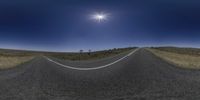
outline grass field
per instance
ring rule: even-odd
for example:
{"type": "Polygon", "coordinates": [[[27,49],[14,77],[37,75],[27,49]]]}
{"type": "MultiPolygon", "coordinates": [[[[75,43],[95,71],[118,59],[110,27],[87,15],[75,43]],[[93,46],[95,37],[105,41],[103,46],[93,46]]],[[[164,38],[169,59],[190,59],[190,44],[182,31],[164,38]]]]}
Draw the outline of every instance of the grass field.
{"type": "Polygon", "coordinates": [[[0,49],[0,69],[6,69],[14,67],[18,65],[26,62],[32,59],[37,56],[48,56],[57,58],[67,60],[87,60],[100,59],[106,57],[117,55],[117,54],[132,50],[133,49],[135,49],[135,47],[131,48],[122,48],[106,50],[93,52],[85,52],[81,53],[65,52],[48,52],[34,51],[16,50],[4,49],[0,49]]]}
{"type": "Polygon", "coordinates": [[[187,48],[173,47],[152,47],[152,49],[154,49],[162,51],[171,52],[181,54],[183,54],[195,56],[200,56],[200,49],[196,48],[187,48]]]}
{"type": "Polygon", "coordinates": [[[200,49],[190,48],[183,48],[167,47],[162,47],[158,48],[152,48],[147,50],[149,50],[157,56],[171,63],[178,65],[179,67],[191,69],[200,69],[200,49]]]}
{"type": "Polygon", "coordinates": [[[2,49],[0,49],[0,69],[5,69],[12,68],[16,66],[24,63],[34,58],[35,55],[34,52],[33,52],[18,50],[2,49]]]}
{"type": "Polygon", "coordinates": [[[92,52],[76,53],[50,53],[45,55],[47,56],[54,57],[59,59],[68,60],[74,60],[72,61],[81,60],[92,60],[99,59],[112,56],[122,53],[135,49],[137,47],[132,47],[130,48],[124,48],[112,49],[100,51],[92,52]]]}
{"type": "Polygon", "coordinates": [[[18,65],[26,62],[27,61],[31,60],[33,57],[31,56],[17,57],[18,56],[13,57],[15,56],[12,57],[0,56],[0,69],[6,69],[14,67],[18,65]]]}

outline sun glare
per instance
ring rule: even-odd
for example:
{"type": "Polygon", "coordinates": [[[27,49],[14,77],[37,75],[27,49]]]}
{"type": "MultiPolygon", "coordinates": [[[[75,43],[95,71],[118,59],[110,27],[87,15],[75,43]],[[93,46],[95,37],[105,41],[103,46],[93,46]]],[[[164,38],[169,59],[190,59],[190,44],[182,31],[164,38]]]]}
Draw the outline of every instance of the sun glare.
{"type": "Polygon", "coordinates": [[[107,19],[107,15],[103,13],[97,13],[93,15],[92,14],[92,19],[96,20],[97,22],[101,22],[106,20],[107,19]]]}

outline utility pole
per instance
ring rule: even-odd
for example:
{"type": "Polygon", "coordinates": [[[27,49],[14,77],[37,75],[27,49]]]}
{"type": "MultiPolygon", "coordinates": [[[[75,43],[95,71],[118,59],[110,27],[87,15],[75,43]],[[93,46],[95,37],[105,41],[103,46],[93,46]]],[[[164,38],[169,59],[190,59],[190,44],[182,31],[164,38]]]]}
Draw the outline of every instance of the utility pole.
{"type": "Polygon", "coordinates": [[[83,52],[83,50],[80,50],[79,59],[80,61],[81,59],[81,55],[83,52]]]}

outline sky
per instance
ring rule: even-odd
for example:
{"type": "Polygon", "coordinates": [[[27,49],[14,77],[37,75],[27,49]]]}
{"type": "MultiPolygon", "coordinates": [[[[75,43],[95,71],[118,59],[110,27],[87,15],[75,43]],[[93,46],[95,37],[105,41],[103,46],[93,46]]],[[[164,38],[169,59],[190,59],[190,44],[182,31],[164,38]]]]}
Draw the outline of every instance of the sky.
{"type": "Polygon", "coordinates": [[[86,51],[89,49],[96,50],[101,50],[111,48],[134,46],[144,47],[145,46],[170,46],[193,47],[200,47],[200,0],[0,0],[0,48],[24,49],[33,50],[58,51],[78,51],[82,49],[86,51]],[[103,13],[107,15],[106,21],[98,22],[90,17],[96,13],[103,13]]]}

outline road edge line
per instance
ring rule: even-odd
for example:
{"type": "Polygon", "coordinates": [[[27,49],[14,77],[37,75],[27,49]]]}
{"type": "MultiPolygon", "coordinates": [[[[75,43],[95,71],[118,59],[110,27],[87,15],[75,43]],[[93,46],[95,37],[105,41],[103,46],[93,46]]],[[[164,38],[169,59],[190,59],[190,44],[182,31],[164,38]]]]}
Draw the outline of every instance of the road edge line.
{"type": "Polygon", "coordinates": [[[62,64],[49,58],[45,56],[44,57],[49,61],[54,63],[58,65],[69,69],[78,70],[95,70],[105,68],[114,64],[121,61],[126,58],[130,56],[135,53],[135,52],[139,50],[139,48],[138,48],[134,50],[128,54],[121,58],[120,58],[117,60],[108,64],[96,67],[92,68],[82,68],[70,66],[62,64]]]}

